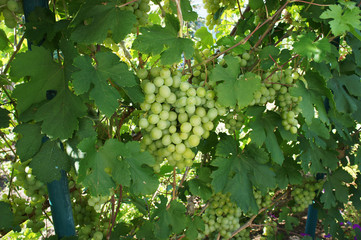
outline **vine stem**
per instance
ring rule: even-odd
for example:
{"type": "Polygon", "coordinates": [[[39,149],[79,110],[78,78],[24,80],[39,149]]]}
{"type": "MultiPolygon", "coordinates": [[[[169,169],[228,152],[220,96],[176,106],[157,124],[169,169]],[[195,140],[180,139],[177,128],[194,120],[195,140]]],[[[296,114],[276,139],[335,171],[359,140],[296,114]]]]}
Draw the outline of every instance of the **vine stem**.
{"type": "MultiPolygon", "coordinates": [[[[15,157],[15,159],[17,155],[14,149],[13,149],[11,145],[5,137],[5,135],[1,130],[0,132],[1,137],[5,142],[6,144],[14,155],[15,157]]],[[[13,160],[16,161],[16,160],[17,159],[13,160]]]]}
{"type": "Polygon", "coordinates": [[[292,2],[299,2],[308,4],[322,7],[326,6],[330,6],[330,4],[321,4],[310,2],[305,1],[301,0],[293,0],[290,2],[294,3],[292,2]]]}
{"type": "MultiPolygon", "coordinates": [[[[119,213],[120,209],[120,206],[122,202],[122,193],[123,189],[122,185],[119,185],[119,197],[115,213],[113,216],[113,211],[112,212],[111,226],[110,224],[108,231],[107,239],[110,239],[111,234],[112,230],[114,227],[116,218],[119,213]]],[[[112,197],[112,201],[114,198],[114,194],[112,197]]],[[[113,208],[112,210],[114,210],[114,206],[113,208]]],[[[113,205],[113,200],[112,203],[113,205]]]]}
{"type": "Polygon", "coordinates": [[[121,8],[128,5],[137,1],[138,0],[133,0],[131,1],[118,6],[117,7],[121,8]]]}
{"type": "Polygon", "coordinates": [[[174,166],[173,171],[173,181],[172,186],[173,184],[173,189],[172,200],[175,200],[176,198],[176,169],[174,166]]]}
{"type": "Polygon", "coordinates": [[[272,206],[282,199],[286,196],[287,196],[289,192],[289,188],[287,191],[270,204],[270,205],[259,210],[258,213],[253,216],[243,225],[235,231],[234,231],[229,239],[230,239],[236,235],[243,230],[252,225],[253,222],[256,217],[260,214],[265,211],[272,206]]]}
{"type": "MultiPolygon", "coordinates": [[[[200,63],[192,67],[195,68],[201,65],[207,64],[208,62],[212,61],[220,56],[237,47],[241,45],[244,45],[254,34],[257,31],[262,27],[269,22],[274,20],[283,10],[290,2],[288,0],[274,15],[266,20],[262,23],[257,25],[255,29],[245,38],[243,39],[239,42],[227,49],[215,55],[208,59],[207,59],[200,63]]],[[[254,47],[254,48],[258,46],[261,43],[263,39],[273,27],[273,24],[271,24],[266,31],[258,41],[254,47]]]]}
{"type": "Polygon", "coordinates": [[[177,8],[177,13],[180,24],[179,37],[182,38],[183,36],[183,17],[182,13],[181,8],[180,0],[174,0],[176,4],[177,8]]]}
{"type": "Polygon", "coordinates": [[[10,57],[8,62],[5,67],[5,68],[2,72],[3,75],[6,74],[10,67],[10,64],[14,59],[16,55],[20,49],[23,42],[25,38],[25,35],[23,35],[17,44],[15,48],[15,50],[10,57]]]}
{"type": "Polygon", "coordinates": [[[254,46],[254,48],[256,48],[261,44],[263,40],[273,28],[274,24],[276,23],[276,19],[286,7],[290,2],[291,1],[287,1],[281,8],[277,10],[275,14],[270,18],[269,18],[264,22],[267,22],[272,21],[272,22],[268,27],[266,30],[259,39],[254,46]]]}

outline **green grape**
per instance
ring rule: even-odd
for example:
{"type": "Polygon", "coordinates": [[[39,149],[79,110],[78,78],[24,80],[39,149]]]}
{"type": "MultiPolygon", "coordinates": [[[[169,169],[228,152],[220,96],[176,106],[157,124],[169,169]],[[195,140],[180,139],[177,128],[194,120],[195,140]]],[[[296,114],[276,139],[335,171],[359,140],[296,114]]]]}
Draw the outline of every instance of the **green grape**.
{"type": "Polygon", "coordinates": [[[233,231],[234,231],[241,226],[239,221],[243,211],[239,208],[229,199],[230,195],[227,194],[218,193],[211,197],[210,203],[208,207],[202,216],[202,218],[205,223],[205,231],[199,235],[202,236],[209,236],[212,234],[216,234],[220,233],[221,236],[226,239],[230,238],[233,231]]]}
{"type": "Polygon", "coordinates": [[[152,68],[150,71],[150,80],[145,80],[142,84],[142,88],[145,94],[145,102],[141,103],[141,108],[144,112],[139,121],[139,125],[142,129],[143,139],[141,143],[142,149],[147,150],[155,156],[158,164],[153,166],[154,169],[159,169],[159,164],[167,160],[169,164],[179,167],[191,166],[195,154],[190,148],[199,146],[201,138],[209,137],[209,131],[213,130],[214,124],[212,121],[216,119],[218,115],[218,110],[215,106],[214,101],[214,92],[204,87],[198,87],[187,82],[181,80],[181,74],[176,72],[172,72],[168,69],[152,68]],[[207,103],[206,97],[213,99],[208,100],[212,103],[207,103]],[[154,145],[152,141],[156,141],[154,145]]]}

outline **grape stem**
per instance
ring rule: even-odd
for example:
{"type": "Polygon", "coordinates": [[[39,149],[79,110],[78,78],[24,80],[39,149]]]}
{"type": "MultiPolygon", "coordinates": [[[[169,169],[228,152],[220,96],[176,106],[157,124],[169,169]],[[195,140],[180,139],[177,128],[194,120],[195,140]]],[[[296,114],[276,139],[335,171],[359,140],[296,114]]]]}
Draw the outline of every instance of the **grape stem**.
{"type": "Polygon", "coordinates": [[[183,17],[181,9],[180,0],[174,0],[176,4],[177,8],[177,13],[180,25],[179,36],[181,39],[183,36],[183,17]]]}
{"type": "Polygon", "coordinates": [[[137,1],[138,0],[132,0],[132,1],[125,3],[121,5],[115,7],[121,8],[128,5],[137,1]]]}
{"type": "Polygon", "coordinates": [[[287,191],[270,204],[270,205],[263,208],[258,211],[258,213],[253,216],[243,225],[235,231],[234,231],[229,239],[230,239],[246,228],[251,226],[255,218],[260,214],[265,211],[272,206],[289,194],[290,190],[291,189],[287,189],[287,191]]]}
{"type": "Polygon", "coordinates": [[[115,199],[113,194],[111,201],[112,205],[112,214],[111,223],[108,228],[107,240],[108,238],[109,240],[111,235],[112,229],[113,229],[115,224],[116,218],[120,210],[120,206],[122,202],[122,193],[123,189],[122,185],[119,185],[119,198],[118,200],[116,210],[114,215],[114,209],[115,199]]]}
{"type": "Polygon", "coordinates": [[[294,3],[295,2],[299,2],[308,4],[322,7],[329,6],[331,5],[329,4],[320,4],[312,2],[309,2],[301,0],[293,0],[290,2],[294,3]]]}
{"type": "Polygon", "coordinates": [[[288,0],[281,8],[277,10],[275,14],[270,18],[269,18],[264,22],[267,22],[272,21],[272,22],[269,26],[256,43],[253,48],[257,48],[262,42],[263,40],[268,34],[272,29],[273,28],[275,23],[278,21],[277,18],[290,2],[288,0]]]}

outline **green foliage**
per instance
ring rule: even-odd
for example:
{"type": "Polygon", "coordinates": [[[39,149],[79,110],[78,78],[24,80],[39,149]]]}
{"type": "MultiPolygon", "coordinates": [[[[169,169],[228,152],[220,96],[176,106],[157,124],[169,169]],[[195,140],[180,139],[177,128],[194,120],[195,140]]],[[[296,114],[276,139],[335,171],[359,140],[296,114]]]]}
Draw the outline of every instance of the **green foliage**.
{"type": "Polygon", "coordinates": [[[105,40],[110,30],[112,34],[112,39],[118,43],[126,37],[126,35],[130,33],[137,18],[129,11],[125,11],[121,9],[117,6],[117,1],[109,1],[105,4],[100,2],[95,4],[90,1],[80,7],[81,8],[72,23],[75,28],[71,35],[71,39],[77,42],[90,43],[101,43],[105,40]]]}
{"type": "Polygon", "coordinates": [[[140,29],[141,34],[136,39],[133,43],[133,48],[143,53],[154,55],[160,54],[161,60],[162,65],[170,65],[180,61],[183,52],[186,59],[190,59],[194,51],[193,43],[190,39],[182,38],[178,37],[179,26],[179,22],[171,23],[171,21],[175,21],[170,17],[169,24],[165,27],[158,25],[154,25],[150,27],[144,27],[140,29]]]}
{"type": "Polygon", "coordinates": [[[244,75],[239,76],[240,72],[240,64],[236,58],[230,56],[226,56],[225,59],[227,67],[223,67],[219,65],[214,68],[210,77],[210,81],[217,83],[216,90],[217,94],[219,103],[225,106],[230,107],[234,107],[237,103],[240,108],[245,107],[249,105],[253,99],[253,94],[255,91],[260,89],[260,80],[259,76],[249,72],[244,75]],[[234,89],[234,91],[229,91],[230,89],[234,89]]]}
{"type": "Polygon", "coordinates": [[[343,1],[339,2],[344,6],[338,5],[330,5],[328,10],[323,12],[320,17],[322,19],[333,19],[329,23],[331,27],[332,32],[337,36],[342,35],[354,29],[361,30],[361,21],[360,23],[361,15],[360,17],[361,10],[356,5],[356,3],[343,1]]]}
{"type": "Polygon", "coordinates": [[[360,178],[361,151],[359,146],[361,114],[361,38],[360,9],[355,1],[316,0],[309,3],[302,1],[207,1],[204,6],[209,14],[204,21],[195,10],[193,0],[169,1],[153,0],[152,9],[149,0],[71,1],[51,1],[49,10],[38,8],[26,18],[25,28],[20,23],[21,9],[9,9],[5,0],[0,10],[5,20],[0,30],[0,53],[2,57],[1,80],[2,85],[0,114],[1,144],[2,171],[10,177],[6,186],[11,190],[1,194],[0,211],[0,235],[12,229],[19,230],[19,225],[30,218],[16,238],[39,238],[41,234],[29,232],[47,231],[43,225],[47,197],[45,184],[59,179],[62,171],[67,173],[79,239],[177,239],[205,239],[248,237],[244,232],[256,234],[254,227],[261,223],[267,230],[266,239],[288,239],[304,214],[305,208],[314,196],[325,233],[337,239],[347,239],[347,230],[338,223],[345,221],[345,204],[361,210],[360,178]],[[250,220],[254,223],[234,237],[228,230],[237,230],[250,220]],[[312,176],[322,172],[325,177],[317,182],[312,176]],[[219,202],[211,200],[218,195],[228,196],[219,202]],[[22,34],[32,45],[28,52],[22,34]],[[229,201],[239,206],[236,214],[229,201]],[[26,195],[26,201],[19,198],[17,194],[26,195]],[[188,160],[185,169],[181,163],[184,159],[188,160]],[[226,224],[229,228],[216,231],[226,224]]]}
{"type": "Polygon", "coordinates": [[[87,56],[80,56],[74,59],[74,66],[80,69],[72,74],[74,89],[77,94],[83,94],[89,92],[89,97],[95,101],[101,111],[103,111],[106,116],[110,117],[115,112],[119,105],[117,100],[121,98],[120,94],[112,84],[121,87],[131,87],[137,85],[133,74],[129,72],[126,64],[119,61],[119,57],[112,53],[108,52],[100,53],[95,54],[96,62],[96,66],[92,66],[92,59],[87,56]],[[108,83],[109,77],[112,82],[108,83]]]}

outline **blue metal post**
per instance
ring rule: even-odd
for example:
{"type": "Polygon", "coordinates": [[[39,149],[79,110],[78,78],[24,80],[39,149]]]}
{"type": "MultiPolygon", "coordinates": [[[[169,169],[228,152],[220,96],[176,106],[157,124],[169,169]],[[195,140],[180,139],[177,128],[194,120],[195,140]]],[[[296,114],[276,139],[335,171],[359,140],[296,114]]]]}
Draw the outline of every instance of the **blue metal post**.
{"type": "MultiPolygon", "coordinates": [[[[47,184],[49,198],[49,202],[51,207],[52,215],[55,231],[59,239],[76,235],[74,222],[69,190],[68,187],[68,182],[66,172],[62,170],[60,179],[47,184]]],[[[26,22],[31,12],[37,7],[49,8],[47,0],[23,0],[23,5],[25,16],[26,22]]],[[[56,91],[52,90],[48,90],[46,93],[47,100],[50,100],[56,96],[56,91]]],[[[29,41],[28,44],[29,50],[31,50],[31,44],[29,41]]],[[[48,140],[45,137],[43,140],[44,141],[48,140]]]]}

